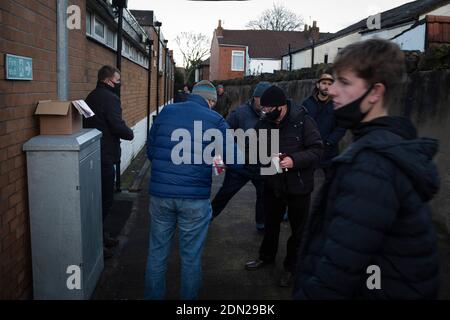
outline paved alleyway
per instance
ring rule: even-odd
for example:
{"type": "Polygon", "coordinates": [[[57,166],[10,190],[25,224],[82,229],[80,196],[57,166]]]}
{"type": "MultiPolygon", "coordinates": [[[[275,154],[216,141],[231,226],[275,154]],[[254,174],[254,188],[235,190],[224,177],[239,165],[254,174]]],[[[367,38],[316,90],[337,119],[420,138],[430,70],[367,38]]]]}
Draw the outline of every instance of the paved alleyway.
{"type": "MultiPolygon", "coordinates": [[[[223,212],[210,226],[203,258],[203,285],[199,298],[213,300],[244,299],[272,299],[277,300],[290,299],[291,288],[282,288],[277,285],[282,268],[282,261],[285,251],[285,244],[290,232],[289,223],[282,222],[279,253],[276,265],[257,271],[246,271],[243,266],[247,260],[256,256],[263,236],[256,232],[254,225],[254,187],[248,183],[232,200],[223,212]]],[[[115,206],[119,209],[114,220],[108,220],[104,226],[114,235],[119,235],[120,243],[113,258],[105,261],[105,269],[92,299],[142,299],[144,287],[144,272],[146,261],[149,220],[147,211],[149,198],[147,192],[149,172],[146,173],[140,193],[132,193],[125,191],[132,178],[136,175],[145,159],[145,154],[141,153],[122,178],[123,192],[115,195],[115,206]]],[[[441,298],[450,299],[450,240],[447,234],[440,232],[439,237],[442,265],[442,282],[441,298]]],[[[167,299],[178,299],[179,281],[179,264],[177,240],[176,238],[169,261],[167,280],[167,299]]],[[[212,195],[216,193],[222,182],[223,175],[213,179],[212,195]]]]}
{"type": "MultiPolygon", "coordinates": [[[[282,268],[282,261],[285,251],[285,244],[290,232],[289,223],[282,222],[279,257],[275,266],[269,266],[265,269],[251,272],[245,270],[244,265],[247,260],[256,257],[262,237],[256,230],[254,224],[254,186],[248,183],[232,200],[223,212],[210,226],[203,258],[203,285],[199,299],[290,299],[291,288],[282,288],[277,285],[282,268]]],[[[147,242],[149,222],[147,211],[148,205],[148,195],[147,191],[149,174],[147,172],[141,193],[132,193],[125,191],[115,196],[115,201],[123,207],[126,202],[133,201],[134,205],[130,215],[119,236],[120,244],[113,258],[106,260],[104,272],[94,295],[93,299],[142,299],[144,287],[144,271],[148,246],[147,242]]],[[[169,261],[167,281],[167,299],[178,299],[179,281],[179,262],[177,240],[176,238],[169,261]]],[[[216,193],[222,182],[223,175],[214,178],[212,194],[216,193]]],[[[126,174],[131,174],[126,172],[122,182],[123,187],[129,180],[126,174]]],[[[106,221],[110,229],[118,228],[111,221],[106,221]]],[[[119,217],[116,222],[120,223],[119,217]]],[[[114,229],[111,233],[115,235],[114,229]]]]}

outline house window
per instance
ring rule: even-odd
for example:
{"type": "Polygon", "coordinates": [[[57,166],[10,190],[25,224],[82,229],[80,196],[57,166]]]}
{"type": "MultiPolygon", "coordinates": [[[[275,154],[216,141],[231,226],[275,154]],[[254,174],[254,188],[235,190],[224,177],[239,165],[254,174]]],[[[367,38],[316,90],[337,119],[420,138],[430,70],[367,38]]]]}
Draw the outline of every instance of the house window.
{"type": "Polygon", "coordinates": [[[130,52],[130,45],[129,43],[125,41],[124,49],[126,57],[127,56],[129,56],[130,52]]]}
{"type": "Polygon", "coordinates": [[[94,29],[95,31],[95,35],[103,39],[105,38],[105,25],[100,21],[96,18],[93,20],[95,21],[95,25],[94,29]]]}
{"type": "Polygon", "coordinates": [[[232,54],[232,71],[244,71],[244,51],[234,51],[233,49],[232,54]]]}
{"type": "Polygon", "coordinates": [[[325,54],[324,59],[324,63],[327,64],[328,64],[328,54],[325,54]]]}
{"type": "Polygon", "coordinates": [[[107,30],[106,35],[107,33],[106,40],[106,44],[111,47],[114,48],[115,48],[115,33],[111,30],[108,27],[107,30]]]}
{"type": "Polygon", "coordinates": [[[89,35],[91,35],[92,32],[91,27],[91,14],[90,12],[86,12],[86,33],[89,35]]]}

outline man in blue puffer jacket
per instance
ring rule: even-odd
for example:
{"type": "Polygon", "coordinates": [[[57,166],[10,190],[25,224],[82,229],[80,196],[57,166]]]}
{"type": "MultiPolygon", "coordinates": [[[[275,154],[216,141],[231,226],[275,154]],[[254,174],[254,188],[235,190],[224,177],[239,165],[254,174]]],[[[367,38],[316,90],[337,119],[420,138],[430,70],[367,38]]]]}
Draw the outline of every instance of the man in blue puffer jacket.
{"type": "Polygon", "coordinates": [[[332,170],[311,212],[298,256],[296,283],[294,293],[295,299],[437,299],[439,284],[439,263],[436,239],[429,202],[438,191],[439,181],[437,169],[432,160],[438,149],[438,141],[428,138],[418,138],[416,130],[410,120],[404,117],[388,116],[388,106],[392,103],[395,92],[401,85],[405,72],[404,54],[395,43],[379,39],[373,39],[353,44],[340,51],[334,63],[333,69],[336,74],[336,81],[329,89],[335,108],[335,116],[338,126],[352,130],[355,141],[340,155],[333,159],[332,170]]]}
{"type": "Polygon", "coordinates": [[[165,292],[165,275],[168,256],[170,252],[171,242],[178,223],[179,229],[181,264],[181,282],[180,295],[181,299],[196,299],[201,283],[201,257],[212,213],[210,199],[212,176],[212,167],[203,154],[208,154],[208,148],[212,140],[207,138],[208,132],[213,134],[213,138],[220,139],[214,133],[223,138],[223,145],[216,139],[217,149],[222,146],[222,159],[227,160],[227,151],[235,152],[234,164],[230,164],[238,169],[243,166],[238,166],[236,156],[242,164],[243,156],[236,155],[238,151],[234,144],[226,145],[226,131],[229,127],[224,118],[219,114],[211,109],[217,101],[217,93],[213,84],[204,80],[195,85],[186,102],[172,104],[165,107],[157,117],[150,130],[148,142],[148,157],[152,164],[149,191],[151,196],[149,210],[151,219],[150,226],[149,252],[146,271],[145,299],[163,299],[165,292]]]}

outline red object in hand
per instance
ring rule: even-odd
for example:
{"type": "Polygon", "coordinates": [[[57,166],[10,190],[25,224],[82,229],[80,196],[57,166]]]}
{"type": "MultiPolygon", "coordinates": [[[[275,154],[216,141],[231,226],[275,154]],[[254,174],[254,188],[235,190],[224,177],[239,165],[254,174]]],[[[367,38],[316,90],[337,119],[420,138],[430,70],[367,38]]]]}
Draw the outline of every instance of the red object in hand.
{"type": "Polygon", "coordinates": [[[287,155],[288,154],[286,154],[282,153],[284,154],[279,154],[279,157],[280,161],[283,161],[285,157],[286,159],[287,155]]]}

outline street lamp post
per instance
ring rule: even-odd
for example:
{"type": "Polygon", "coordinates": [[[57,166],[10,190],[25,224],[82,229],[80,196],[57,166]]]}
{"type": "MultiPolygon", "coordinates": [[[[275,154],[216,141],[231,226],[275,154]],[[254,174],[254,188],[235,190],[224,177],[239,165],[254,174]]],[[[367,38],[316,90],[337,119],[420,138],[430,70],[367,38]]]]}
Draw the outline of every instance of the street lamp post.
{"type": "MultiPolygon", "coordinates": [[[[123,18],[123,9],[127,7],[127,0],[113,0],[112,6],[115,7],[118,13],[118,20],[117,43],[116,66],[119,71],[121,71],[122,46],[122,40],[123,18]]],[[[116,191],[121,192],[120,159],[119,162],[115,164],[116,182],[116,191]]],[[[121,92],[119,87],[119,91],[117,93],[120,99],[121,92]]]]}
{"type": "Polygon", "coordinates": [[[158,21],[157,20],[154,24],[155,27],[158,27],[157,38],[158,36],[158,40],[157,59],[157,83],[156,102],[156,115],[160,114],[159,113],[159,72],[160,62],[159,64],[160,56],[160,29],[162,25],[162,23],[158,21]]]}

